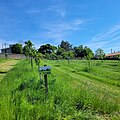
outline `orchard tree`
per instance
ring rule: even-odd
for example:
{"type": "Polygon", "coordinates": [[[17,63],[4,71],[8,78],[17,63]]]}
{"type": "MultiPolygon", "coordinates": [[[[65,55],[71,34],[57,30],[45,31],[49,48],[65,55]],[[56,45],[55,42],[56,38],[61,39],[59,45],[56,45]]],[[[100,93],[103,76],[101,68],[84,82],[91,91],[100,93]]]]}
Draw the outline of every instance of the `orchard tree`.
{"type": "Polygon", "coordinates": [[[36,54],[37,50],[35,48],[31,48],[29,56],[30,56],[31,66],[33,69],[33,59],[35,59],[36,54]]]}
{"type": "Polygon", "coordinates": [[[94,54],[91,49],[86,46],[84,48],[84,55],[86,59],[88,62],[88,70],[90,73],[91,69],[91,58],[95,57],[94,56],[94,54]]]}
{"type": "Polygon", "coordinates": [[[25,46],[23,48],[23,52],[25,55],[30,57],[31,52],[33,45],[31,41],[29,40],[25,42],[25,46]]]}
{"type": "Polygon", "coordinates": [[[29,50],[27,46],[24,46],[23,49],[23,53],[27,58],[29,55],[29,50]]]}
{"type": "Polygon", "coordinates": [[[67,52],[63,52],[62,55],[63,59],[67,59],[68,60],[68,64],[70,64],[70,59],[73,59],[74,57],[74,52],[73,51],[69,51],[67,52]]]}
{"type": "Polygon", "coordinates": [[[29,57],[31,65],[32,68],[33,66],[33,60],[36,50],[35,52],[35,48],[33,48],[33,43],[29,40],[25,42],[25,46],[23,48],[23,53],[28,57],[29,57]]]}
{"type": "Polygon", "coordinates": [[[36,52],[35,56],[34,56],[37,67],[38,65],[38,70],[40,66],[40,60],[42,59],[43,55],[41,53],[37,52],[36,52]]]}

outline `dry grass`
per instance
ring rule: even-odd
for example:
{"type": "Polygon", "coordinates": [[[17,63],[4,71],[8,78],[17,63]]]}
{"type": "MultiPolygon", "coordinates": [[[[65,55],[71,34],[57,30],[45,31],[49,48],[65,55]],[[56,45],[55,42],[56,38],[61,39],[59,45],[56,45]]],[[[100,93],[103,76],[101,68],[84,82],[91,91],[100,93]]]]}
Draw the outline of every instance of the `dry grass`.
{"type": "Polygon", "coordinates": [[[13,67],[18,61],[19,60],[9,59],[7,60],[6,60],[0,63],[0,80],[2,80],[8,71],[12,68],[13,68],[13,67]]]}

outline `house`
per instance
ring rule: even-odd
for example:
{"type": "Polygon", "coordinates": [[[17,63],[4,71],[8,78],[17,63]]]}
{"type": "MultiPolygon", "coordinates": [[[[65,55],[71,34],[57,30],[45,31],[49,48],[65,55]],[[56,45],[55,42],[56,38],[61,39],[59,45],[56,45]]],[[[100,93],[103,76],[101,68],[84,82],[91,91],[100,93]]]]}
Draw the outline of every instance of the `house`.
{"type": "Polygon", "coordinates": [[[118,58],[120,56],[120,52],[118,51],[119,52],[110,53],[106,55],[106,58],[118,58]]]}
{"type": "Polygon", "coordinates": [[[1,49],[1,53],[12,53],[11,48],[14,44],[11,44],[11,46],[10,44],[8,48],[5,48],[1,49]]]}

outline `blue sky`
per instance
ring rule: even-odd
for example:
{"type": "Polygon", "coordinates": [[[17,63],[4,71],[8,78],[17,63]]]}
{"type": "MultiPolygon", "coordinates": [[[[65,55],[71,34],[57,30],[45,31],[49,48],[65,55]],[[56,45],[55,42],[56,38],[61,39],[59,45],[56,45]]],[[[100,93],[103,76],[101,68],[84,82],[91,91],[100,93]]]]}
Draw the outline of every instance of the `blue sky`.
{"type": "Polygon", "coordinates": [[[55,45],[56,45],[60,44],[61,40],[69,41],[73,46],[86,45],[92,49],[94,52],[97,48],[101,48],[107,53],[109,53],[111,48],[115,51],[120,51],[120,17],[119,13],[120,9],[120,0],[0,0],[0,47],[1,49],[3,43],[7,43],[9,46],[9,44],[18,42],[22,43],[25,41],[30,39],[34,44],[37,49],[40,45],[48,43],[55,45]]]}

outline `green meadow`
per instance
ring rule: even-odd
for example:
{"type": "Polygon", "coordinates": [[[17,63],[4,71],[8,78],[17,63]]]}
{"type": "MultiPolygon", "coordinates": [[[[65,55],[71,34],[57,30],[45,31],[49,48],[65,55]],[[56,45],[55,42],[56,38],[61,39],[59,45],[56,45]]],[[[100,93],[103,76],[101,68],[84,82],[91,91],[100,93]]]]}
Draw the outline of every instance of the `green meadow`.
{"type": "Polygon", "coordinates": [[[107,60],[102,61],[98,60],[91,60],[91,67],[89,68],[89,64],[87,60],[70,60],[69,62],[66,60],[41,60],[40,66],[46,65],[51,66],[52,69],[51,74],[48,75],[48,94],[45,94],[44,84],[40,82],[40,79],[38,71],[38,67],[34,63],[34,67],[32,69],[28,60],[20,60],[16,62],[16,60],[7,60],[11,63],[10,61],[15,61],[12,63],[17,63],[16,65],[11,64],[12,67],[10,69],[5,66],[6,60],[0,59],[0,68],[1,72],[4,68],[8,69],[7,73],[0,79],[0,120],[120,120],[120,62],[107,60]],[[2,67],[3,64],[3,69],[2,67]]]}

